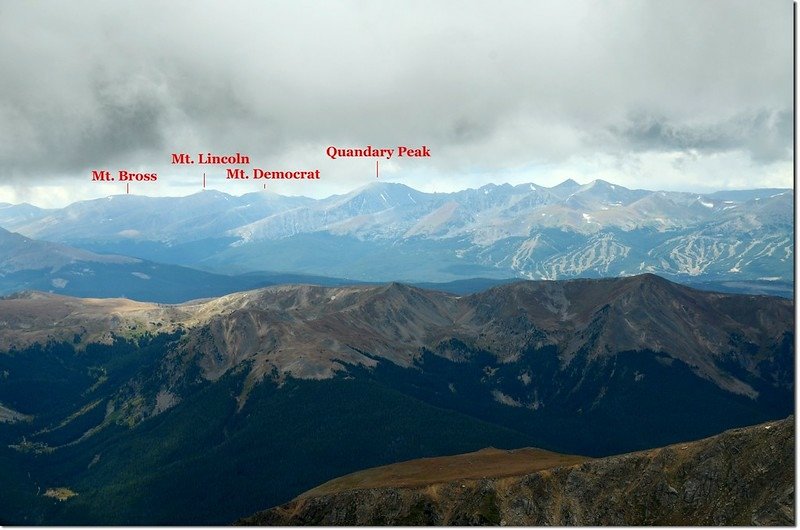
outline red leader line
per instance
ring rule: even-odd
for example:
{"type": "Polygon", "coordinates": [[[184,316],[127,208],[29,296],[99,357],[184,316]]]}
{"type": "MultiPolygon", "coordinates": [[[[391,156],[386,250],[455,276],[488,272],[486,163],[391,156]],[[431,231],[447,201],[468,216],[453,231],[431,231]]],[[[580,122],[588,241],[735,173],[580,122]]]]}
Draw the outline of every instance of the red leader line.
{"type": "Polygon", "coordinates": [[[126,183],[126,194],[129,194],[129,188],[130,184],[128,183],[126,183]]]}
{"type": "Polygon", "coordinates": [[[204,190],[206,186],[206,175],[207,174],[203,173],[203,186],[204,190]]]}
{"type": "Polygon", "coordinates": [[[376,160],[376,178],[378,178],[379,174],[379,162],[380,161],[376,160]]]}

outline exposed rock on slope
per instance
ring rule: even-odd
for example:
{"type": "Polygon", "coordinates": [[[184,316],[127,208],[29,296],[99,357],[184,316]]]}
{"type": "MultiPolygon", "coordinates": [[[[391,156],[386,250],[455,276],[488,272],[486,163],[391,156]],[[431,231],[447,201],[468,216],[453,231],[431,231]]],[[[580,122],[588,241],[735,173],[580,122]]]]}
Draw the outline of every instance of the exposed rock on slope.
{"type": "Polygon", "coordinates": [[[256,381],[274,372],[300,378],[328,378],[354,365],[372,367],[383,359],[407,368],[426,350],[460,362],[480,352],[488,352],[502,364],[513,363],[529,352],[555,346],[562,370],[580,355],[588,362],[602,361],[625,351],[655,351],[686,364],[697,375],[732,393],[756,399],[758,392],[743,374],[749,374],[778,388],[790,385],[791,375],[770,368],[775,353],[791,331],[793,306],[790,301],[702,292],[674,284],[651,274],[631,278],[558,282],[522,282],[498,287],[475,295],[462,297],[395,284],[378,287],[331,288],[296,286],[267,289],[220,299],[219,311],[203,306],[210,320],[190,332],[179,354],[196,358],[207,378],[214,379],[246,360],[253,360],[252,376],[256,381]],[[743,373],[730,370],[731,365],[741,366],[743,373]]]}
{"type": "MultiPolygon", "coordinates": [[[[526,474],[507,476],[503,468],[485,472],[487,478],[474,478],[468,465],[463,468],[463,478],[445,474],[444,482],[437,473],[448,459],[429,459],[439,464],[425,466],[416,461],[369,470],[332,481],[286,504],[241,520],[239,524],[272,525],[487,525],[794,525],[794,418],[730,431],[703,440],[564,466],[560,461],[553,467],[526,474]],[[427,483],[403,484],[404,468],[423,469],[428,467],[427,483]],[[372,487],[352,489],[362,475],[372,487]]],[[[463,461],[466,456],[480,464],[483,455],[490,457],[496,453],[489,451],[454,457],[463,461]]],[[[520,458],[532,458],[531,453],[519,452],[520,458]]]]}
{"type": "Polygon", "coordinates": [[[532,352],[554,347],[560,370],[612,358],[620,352],[647,351],[658,353],[661,364],[681,361],[700,377],[728,392],[757,399],[756,383],[783,389],[790,388],[793,376],[782,369],[785,359],[774,358],[793,330],[793,303],[788,300],[697,291],[649,274],[629,278],[556,282],[518,282],[464,297],[394,283],[383,286],[346,287],[280,286],[172,306],[117,300],[78,299],[34,293],[0,301],[0,348],[19,347],[35,342],[69,340],[79,334],[82,343],[109,340],[110,332],[120,335],[164,331],[183,325],[189,331],[180,346],[168,354],[173,360],[200,366],[206,380],[215,380],[245,362],[251,363],[248,387],[267,376],[324,379],[356,366],[371,367],[384,360],[402,367],[411,367],[425,351],[459,362],[487,352],[503,365],[516,362],[532,352]]]}
{"type": "Polygon", "coordinates": [[[114,335],[121,336],[151,332],[172,330],[179,322],[192,322],[190,312],[186,309],[192,305],[172,306],[138,302],[126,299],[109,299],[77,298],[37,292],[25,292],[0,299],[0,350],[21,349],[36,343],[45,344],[52,342],[111,343],[114,335]]]}

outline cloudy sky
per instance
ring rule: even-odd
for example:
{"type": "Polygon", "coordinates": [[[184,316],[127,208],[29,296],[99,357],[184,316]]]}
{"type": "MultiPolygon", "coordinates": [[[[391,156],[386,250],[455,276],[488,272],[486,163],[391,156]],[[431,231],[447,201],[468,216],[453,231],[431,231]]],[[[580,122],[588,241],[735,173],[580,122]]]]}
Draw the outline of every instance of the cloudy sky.
{"type": "Polygon", "coordinates": [[[260,190],[258,181],[225,182],[223,167],[177,167],[169,164],[172,152],[246,153],[252,166],[268,169],[321,169],[321,181],[268,183],[272,191],[318,197],[345,192],[376,180],[374,159],[327,159],[326,147],[428,145],[432,158],[382,161],[380,178],[428,191],[448,191],[502,182],[553,185],[569,177],[583,183],[600,178],[630,187],[700,191],[730,188],[792,187],[792,3],[788,0],[445,1],[195,2],[9,1],[0,6],[0,201],[56,206],[75,200],[124,192],[124,184],[91,182],[91,169],[158,172],[158,182],[133,184],[132,193],[151,195],[186,195],[200,190],[205,170],[209,187],[236,194],[260,190]]]}

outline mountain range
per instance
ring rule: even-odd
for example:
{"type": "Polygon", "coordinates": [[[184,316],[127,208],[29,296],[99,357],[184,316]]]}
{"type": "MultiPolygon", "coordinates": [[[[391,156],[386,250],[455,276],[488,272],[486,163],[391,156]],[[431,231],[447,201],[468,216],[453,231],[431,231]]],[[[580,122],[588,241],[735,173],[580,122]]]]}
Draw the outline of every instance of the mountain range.
{"type": "Polygon", "coordinates": [[[301,197],[285,197],[266,191],[235,196],[211,190],[180,198],[155,198],[125,195],[79,202],[60,209],[40,209],[27,204],[0,206],[0,227],[30,238],[67,245],[96,253],[130,256],[160,263],[197,268],[223,275],[268,271],[330,276],[366,281],[446,282],[476,277],[546,279],[625,276],[649,272],[683,282],[793,282],[793,190],[781,189],[742,190],[702,194],[629,189],[600,180],[584,185],[569,180],[550,188],[533,184],[488,186],[451,193],[423,193],[401,184],[376,182],[349,193],[318,200],[301,197]]]}
{"type": "Polygon", "coordinates": [[[794,303],[780,298],[703,292],[648,274],[626,278],[515,282],[464,296],[399,284],[341,286],[283,285],[172,305],[117,299],[83,299],[30,291],[0,299],[0,472],[5,478],[0,504],[0,519],[10,524],[224,524],[287,501],[311,487],[356,470],[416,458],[468,452],[491,446],[504,448],[535,447],[562,453],[599,457],[696,439],[732,428],[784,417],[794,411],[794,303]]]}

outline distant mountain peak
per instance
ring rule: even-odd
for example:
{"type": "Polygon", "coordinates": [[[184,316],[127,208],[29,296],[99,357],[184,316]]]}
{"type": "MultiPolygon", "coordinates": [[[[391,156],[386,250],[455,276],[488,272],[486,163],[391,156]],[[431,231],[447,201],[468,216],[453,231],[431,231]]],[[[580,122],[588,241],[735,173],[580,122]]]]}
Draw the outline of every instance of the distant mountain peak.
{"type": "Polygon", "coordinates": [[[220,196],[231,197],[232,195],[222,191],[214,189],[204,189],[202,190],[190,195],[191,196],[207,195],[220,196]]]}
{"type": "Polygon", "coordinates": [[[577,191],[582,187],[579,183],[574,180],[570,178],[553,187],[549,188],[549,191],[555,195],[563,199],[569,195],[577,191]]]}
{"type": "Polygon", "coordinates": [[[582,186],[578,182],[571,178],[569,178],[560,183],[555,186],[553,186],[553,189],[560,188],[569,188],[578,187],[582,186]]]}
{"type": "Polygon", "coordinates": [[[580,184],[572,178],[568,178],[558,185],[559,186],[579,186],[580,184]]]}
{"type": "Polygon", "coordinates": [[[416,192],[414,193],[419,193],[418,191],[404,184],[395,182],[381,181],[375,181],[367,184],[355,190],[354,194],[361,191],[372,190],[406,190],[416,192]]]}
{"type": "Polygon", "coordinates": [[[596,179],[580,187],[583,190],[614,190],[612,191],[621,190],[627,190],[627,188],[609,182],[601,179],[596,179]]]}

